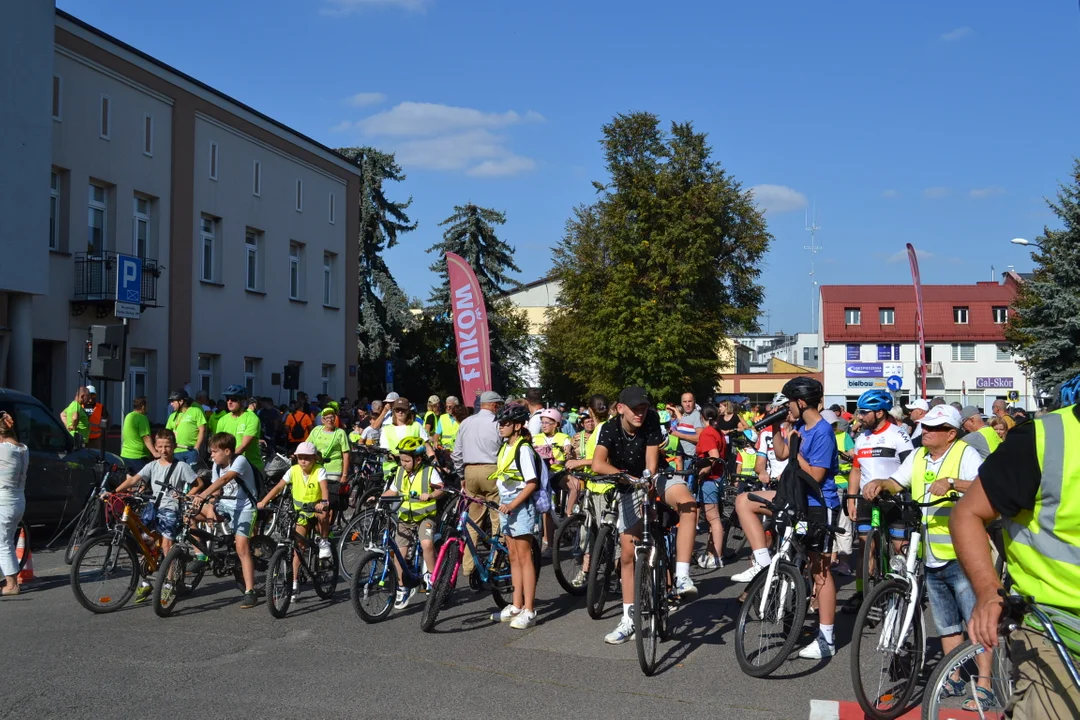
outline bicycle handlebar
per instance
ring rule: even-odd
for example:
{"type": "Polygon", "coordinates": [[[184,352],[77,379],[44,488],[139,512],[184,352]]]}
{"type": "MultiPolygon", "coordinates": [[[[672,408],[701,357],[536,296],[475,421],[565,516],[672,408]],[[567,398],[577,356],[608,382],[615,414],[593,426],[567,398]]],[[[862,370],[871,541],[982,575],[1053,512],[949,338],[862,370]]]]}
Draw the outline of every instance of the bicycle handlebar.
{"type": "MultiPolygon", "coordinates": [[[[936,506],[948,502],[954,502],[963,497],[958,493],[954,491],[945,496],[929,502],[919,502],[912,500],[908,500],[889,493],[879,494],[874,500],[866,501],[872,503],[887,502],[901,506],[905,506],[923,508],[936,506]]],[[[844,493],[843,500],[860,499],[866,500],[860,493],[844,493]]]]}

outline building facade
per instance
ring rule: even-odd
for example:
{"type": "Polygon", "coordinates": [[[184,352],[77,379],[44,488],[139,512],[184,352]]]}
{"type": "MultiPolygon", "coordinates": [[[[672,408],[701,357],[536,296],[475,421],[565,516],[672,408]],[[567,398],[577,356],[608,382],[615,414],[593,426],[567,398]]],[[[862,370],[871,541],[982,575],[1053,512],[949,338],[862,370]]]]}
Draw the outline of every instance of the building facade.
{"type": "Polygon", "coordinates": [[[817,371],[820,367],[820,345],[817,333],[797,333],[792,335],[782,333],[774,335],[753,335],[736,338],[737,342],[752,349],[748,373],[763,373],[770,372],[769,366],[771,360],[776,359],[788,364],[817,371]]]}
{"type": "MultiPolygon", "coordinates": [[[[923,285],[927,382],[925,395],[987,408],[1000,398],[1026,408],[1036,408],[1035,389],[1005,342],[1005,324],[1021,278],[1012,273],[1005,273],[1002,282],[987,281],[969,285],[923,285]]],[[[896,394],[902,401],[922,396],[915,298],[913,286],[865,286],[821,286],[821,344],[826,404],[837,403],[852,409],[859,395],[869,388],[889,388],[889,378],[899,378],[900,387],[896,394]]]]}
{"type": "MultiPolygon", "coordinates": [[[[351,268],[356,266],[358,169],[332,150],[59,10],[51,15],[45,83],[51,142],[38,191],[42,200],[41,227],[21,235],[0,234],[0,254],[6,258],[44,254],[43,290],[26,290],[1,275],[0,327],[9,327],[8,367],[28,360],[33,370],[29,385],[16,373],[0,371],[0,383],[30,392],[56,410],[69,403],[86,367],[89,326],[120,323],[113,314],[118,254],[140,257],[143,267],[141,316],[129,321],[125,409],[134,396],[146,395],[155,421],[164,417],[168,389],[185,386],[217,397],[228,384],[244,384],[252,394],[287,400],[289,394],[274,383],[287,364],[300,365],[300,389],[337,395],[355,395],[357,288],[351,268]],[[33,292],[27,320],[12,311],[12,294],[33,292]],[[16,332],[27,333],[31,347],[15,340],[16,332]]],[[[121,382],[110,382],[107,391],[111,416],[120,418],[121,382]]]]}

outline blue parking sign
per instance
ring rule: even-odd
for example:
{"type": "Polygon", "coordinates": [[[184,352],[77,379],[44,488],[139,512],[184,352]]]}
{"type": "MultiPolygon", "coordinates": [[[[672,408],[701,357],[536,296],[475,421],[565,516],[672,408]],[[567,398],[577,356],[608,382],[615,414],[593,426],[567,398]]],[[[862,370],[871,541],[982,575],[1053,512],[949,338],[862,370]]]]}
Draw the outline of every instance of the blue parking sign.
{"type": "Polygon", "coordinates": [[[138,257],[123,255],[117,255],[117,273],[116,302],[141,305],[141,290],[142,260],[138,257]]]}

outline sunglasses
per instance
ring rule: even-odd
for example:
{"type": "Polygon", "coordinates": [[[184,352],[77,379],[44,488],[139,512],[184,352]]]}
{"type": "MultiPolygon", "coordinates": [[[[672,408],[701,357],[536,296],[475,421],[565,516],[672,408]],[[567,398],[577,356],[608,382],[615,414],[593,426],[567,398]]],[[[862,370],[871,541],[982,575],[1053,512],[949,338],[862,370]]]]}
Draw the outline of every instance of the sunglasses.
{"type": "Polygon", "coordinates": [[[406,413],[409,412],[405,409],[395,409],[394,412],[397,413],[406,413]]]}

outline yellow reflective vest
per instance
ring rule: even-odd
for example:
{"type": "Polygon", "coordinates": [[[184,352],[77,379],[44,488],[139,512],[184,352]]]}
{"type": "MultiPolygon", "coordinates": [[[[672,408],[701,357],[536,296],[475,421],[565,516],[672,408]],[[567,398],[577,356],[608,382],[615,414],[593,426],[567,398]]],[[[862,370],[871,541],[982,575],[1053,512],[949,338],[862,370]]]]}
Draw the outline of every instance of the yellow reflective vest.
{"type": "Polygon", "coordinates": [[[399,467],[393,486],[403,499],[399,512],[399,516],[403,521],[417,523],[436,514],[436,499],[431,499],[424,501],[419,500],[419,496],[432,493],[430,480],[433,468],[428,465],[424,465],[420,472],[412,475],[406,475],[404,469],[399,467]]]}
{"type": "MultiPolygon", "coordinates": [[[[421,437],[419,424],[414,422],[407,425],[384,425],[381,429],[382,434],[387,438],[389,451],[395,454],[398,443],[403,439],[407,437],[421,437]]],[[[383,470],[385,474],[389,474],[397,464],[394,461],[388,460],[383,463],[383,470]]]]}
{"type": "MultiPolygon", "coordinates": [[[[963,452],[969,446],[961,440],[957,440],[947,451],[936,474],[927,472],[927,450],[924,446],[917,449],[913,460],[911,480],[912,499],[918,502],[928,502],[940,499],[942,496],[928,494],[928,488],[939,478],[958,478],[963,452]]],[[[949,502],[923,509],[925,528],[925,541],[935,558],[942,561],[955,560],[957,556],[949,532],[949,520],[955,501],[949,502]]]]}
{"type": "Polygon", "coordinates": [[[443,448],[449,450],[453,450],[459,425],[460,424],[452,415],[444,413],[438,419],[438,427],[440,434],[440,442],[443,448]]]}

